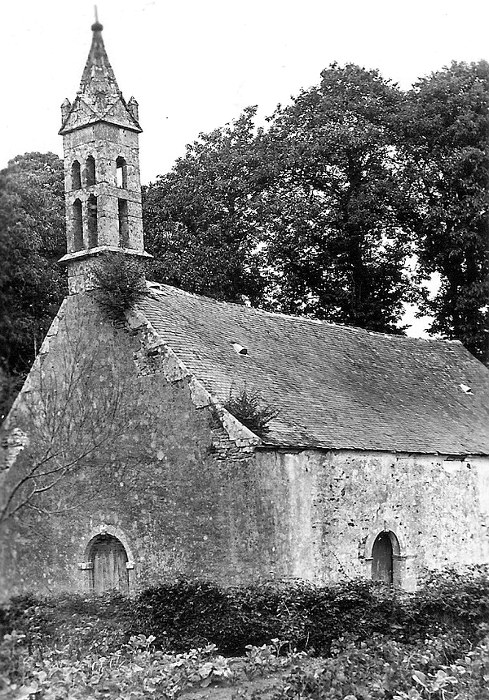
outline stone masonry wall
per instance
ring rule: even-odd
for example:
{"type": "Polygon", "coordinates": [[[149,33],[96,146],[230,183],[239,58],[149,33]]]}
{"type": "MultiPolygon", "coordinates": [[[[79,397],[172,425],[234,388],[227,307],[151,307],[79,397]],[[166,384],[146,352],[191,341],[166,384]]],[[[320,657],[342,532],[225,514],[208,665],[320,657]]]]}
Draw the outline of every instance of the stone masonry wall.
{"type": "Polygon", "coordinates": [[[30,590],[45,593],[63,590],[87,589],[87,544],[98,533],[112,533],[122,541],[128,552],[132,590],[178,575],[209,578],[228,584],[255,578],[267,569],[262,551],[269,551],[266,542],[270,526],[263,517],[251,458],[257,439],[219,406],[211,405],[205,390],[181,368],[169,349],[159,345],[144,320],[133,318],[129,329],[126,324],[107,321],[87,294],[66,299],[11,415],[8,428],[25,438],[12,441],[13,462],[8,471],[11,486],[31,461],[40,458],[46,446],[46,435],[54,431],[53,445],[63,445],[63,460],[83,455],[71,473],[58,486],[37,497],[32,507],[24,508],[2,533],[0,588],[4,595],[30,590]],[[103,440],[95,451],[92,443],[103,440]]]}
{"type": "Polygon", "coordinates": [[[439,568],[450,565],[489,562],[489,459],[469,456],[458,460],[446,459],[442,456],[416,455],[350,451],[325,452],[311,451],[295,452],[257,451],[256,464],[263,490],[262,499],[270,505],[269,521],[283,525],[273,529],[274,537],[268,554],[271,572],[278,576],[291,575],[321,583],[356,576],[370,576],[372,548],[376,536],[384,530],[393,532],[399,543],[400,551],[394,562],[396,583],[412,590],[424,568],[439,568]]]}
{"type": "Polygon", "coordinates": [[[88,589],[87,545],[98,533],[114,534],[127,549],[131,591],[179,575],[211,579],[224,584],[236,584],[262,577],[297,577],[321,583],[354,576],[370,576],[372,549],[376,535],[385,530],[393,533],[400,548],[395,553],[395,582],[412,589],[423,568],[489,561],[489,459],[471,457],[455,460],[436,456],[344,451],[294,451],[265,449],[258,438],[236,421],[185,368],[143,317],[131,313],[126,321],[108,321],[88,294],[66,298],[8,420],[1,479],[5,494],[50,449],[59,464],[73,464],[58,486],[37,497],[2,529],[0,547],[0,590],[3,597],[29,590],[41,593],[88,589]]]}

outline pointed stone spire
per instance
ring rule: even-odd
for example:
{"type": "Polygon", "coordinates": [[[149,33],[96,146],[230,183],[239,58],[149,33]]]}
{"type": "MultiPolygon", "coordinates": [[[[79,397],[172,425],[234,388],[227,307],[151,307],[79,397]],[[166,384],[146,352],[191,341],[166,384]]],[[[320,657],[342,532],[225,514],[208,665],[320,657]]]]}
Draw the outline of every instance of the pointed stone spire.
{"type": "Polygon", "coordinates": [[[93,34],[91,47],[85,67],[82,76],[79,93],[83,95],[85,99],[88,97],[96,103],[102,99],[104,104],[97,106],[98,110],[102,109],[106,106],[107,98],[119,96],[120,93],[115,76],[107,55],[102,36],[103,25],[96,20],[91,27],[93,34]]]}
{"type": "Polygon", "coordinates": [[[125,127],[134,131],[143,131],[138,123],[137,108],[131,107],[126,103],[119,88],[105,48],[102,36],[103,27],[96,15],[96,21],[91,27],[93,33],[91,46],[81,80],[79,90],[73,104],[68,107],[66,100],[62,107],[62,126],[59,133],[63,135],[71,130],[80,128],[88,124],[101,121],[125,127]]]}

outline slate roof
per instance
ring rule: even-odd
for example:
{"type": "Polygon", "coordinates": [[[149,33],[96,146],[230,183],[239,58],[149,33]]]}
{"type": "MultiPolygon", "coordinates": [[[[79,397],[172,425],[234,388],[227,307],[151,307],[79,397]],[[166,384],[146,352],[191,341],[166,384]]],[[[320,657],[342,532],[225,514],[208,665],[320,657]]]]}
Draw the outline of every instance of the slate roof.
{"type": "Polygon", "coordinates": [[[489,454],[489,371],[458,342],[418,339],[369,332],[361,329],[266,312],[190,294],[169,286],[161,285],[138,305],[163,341],[168,344],[188,369],[218,400],[225,401],[231,389],[257,389],[266,401],[280,411],[263,442],[277,446],[452,454],[489,454]],[[247,347],[248,355],[237,354],[232,343],[247,347]],[[460,383],[472,388],[472,394],[463,393],[460,383]]]}

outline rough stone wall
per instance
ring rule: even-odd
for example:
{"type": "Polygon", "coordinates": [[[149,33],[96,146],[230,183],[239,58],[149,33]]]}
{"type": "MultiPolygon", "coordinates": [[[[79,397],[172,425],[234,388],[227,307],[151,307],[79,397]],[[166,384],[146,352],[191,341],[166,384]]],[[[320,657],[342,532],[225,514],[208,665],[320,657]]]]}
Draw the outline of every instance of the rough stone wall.
{"type": "Polygon", "coordinates": [[[58,486],[37,497],[31,507],[24,508],[2,532],[0,588],[4,595],[31,589],[43,593],[65,590],[83,590],[87,585],[87,547],[91,538],[102,531],[116,536],[125,544],[130,561],[132,590],[179,574],[209,578],[229,584],[261,576],[267,568],[262,550],[266,534],[251,456],[258,440],[221,407],[211,403],[209,395],[157,338],[143,319],[131,318],[131,325],[108,322],[88,295],[67,298],[11,415],[8,428],[29,436],[24,449],[13,439],[11,454],[15,460],[7,471],[11,486],[33,460],[40,458],[46,446],[44,413],[64,450],[60,460],[83,456],[58,486]],[[90,449],[95,441],[102,441],[99,449],[90,449]]]}
{"type": "MultiPolygon", "coordinates": [[[[99,247],[94,249],[88,254],[84,252],[73,254],[69,256],[65,256],[64,261],[68,266],[69,270],[68,272],[69,294],[76,294],[97,288],[99,284],[95,275],[101,254],[107,255],[113,252],[121,252],[121,249],[111,246],[110,248],[106,247],[99,247]]],[[[137,253],[134,251],[125,250],[124,253],[127,259],[131,259],[135,262],[139,262],[141,279],[144,279],[145,271],[145,259],[152,257],[147,254],[137,253]]]]}
{"type": "Polygon", "coordinates": [[[118,198],[127,200],[128,212],[129,248],[142,251],[143,247],[141,192],[139,172],[139,157],[138,134],[128,129],[100,122],[65,134],[63,138],[64,152],[68,253],[74,252],[74,228],[73,203],[78,198],[83,204],[83,229],[84,247],[88,249],[87,202],[91,193],[97,197],[98,215],[98,245],[108,245],[119,246],[118,213],[118,198]],[[118,187],[116,177],[116,162],[118,157],[122,157],[126,162],[126,188],[118,187]],[[86,177],[84,172],[86,160],[91,155],[95,160],[95,185],[87,186],[86,177]],[[72,178],[72,163],[77,159],[81,167],[81,188],[75,190],[72,178]]]}
{"type": "Polygon", "coordinates": [[[262,499],[270,504],[269,520],[282,526],[274,528],[274,540],[269,551],[271,570],[280,576],[291,575],[322,583],[354,576],[370,576],[372,549],[376,536],[384,530],[393,532],[399,544],[399,554],[394,556],[395,582],[408,589],[415,587],[417,579],[425,568],[439,568],[449,565],[489,562],[489,459],[469,456],[456,460],[438,456],[349,451],[323,453],[318,451],[290,452],[258,451],[255,460],[263,490],[262,499]]]}
{"type": "Polygon", "coordinates": [[[79,295],[65,300],[8,420],[0,480],[5,494],[51,448],[58,464],[73,464],[58,486],[38,496],[2,529],[0,547],[0,593],[4,596],[31,590],[42,593],[87,589],[89,572],[88,549],[91,539],[102,532],[116,536],[127,549],[131,591],[179,575],[207,578],[230,585],[263,577],[293,576],[321,583],[353,576],[370,576],[372,549],[376,536],[384,530],[393,533],[399,546],[395,554],[395,582],[412,589],[424,567],[489,561],[489,459],[472,457],[456,460],[435,456],[345,451],[338,452],[270,450],[219,405],[162,341],[144,317],[132,314],[122,322],[108,321],[89,295],[79,295]]]}

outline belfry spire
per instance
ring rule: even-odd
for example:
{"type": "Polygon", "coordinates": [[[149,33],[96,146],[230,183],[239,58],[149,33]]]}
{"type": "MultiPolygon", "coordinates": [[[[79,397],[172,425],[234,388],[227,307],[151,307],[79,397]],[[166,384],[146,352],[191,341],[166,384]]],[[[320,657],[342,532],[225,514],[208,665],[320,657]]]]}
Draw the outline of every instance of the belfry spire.
{"type": "Polygon", "coordinates": [[[96,21],[91,25],[92,35],[92,42],[86,63],[83,71],[79,89],[75,100],[72,105],[63,103],[62,118],[62,126],[59,133],[64,134],[74,129],[78,129],[88,124],[101,121],[125,127],[133,131],[141,132],[142,130],[138,122],[137,109],[133,108],[134,97],[126,104],[120,90],[106,51],[102,35],[103,26],[99,21],[96,13],[96,21]]]}
{"type": "Polygon", "coordinates": [[[68,265],[69,293],[78,293],[92,288],[96,282],[94,275],[100,256],[119,254],[141,262],[150,256],[144,251],[142,220],[138,136],[142,130],[138,122],[138,106],[133,97],[126,103],[119,88],[102,39],[102,27],[96,15],[92,28],[92,42],[78,92],[74,101],[65,100],[61,106],[62,126],[59,133],[63,136],[65,167],[65,190],[67,233],[67,253],[61,260],[68,265]]]}
{"type": "Polygon", "coordinates": [[[87,98],[89,96],[96,100],[98,96],[102,95],[106,96],[118,96],[120,93],[114,73],[109,61],[102,37],[103,26],[98,20],[96,8],[95,10],[96,20],[91,27],[93,34],[91,47],[82,76],[79,92],[83,94],[87,98]]]}

